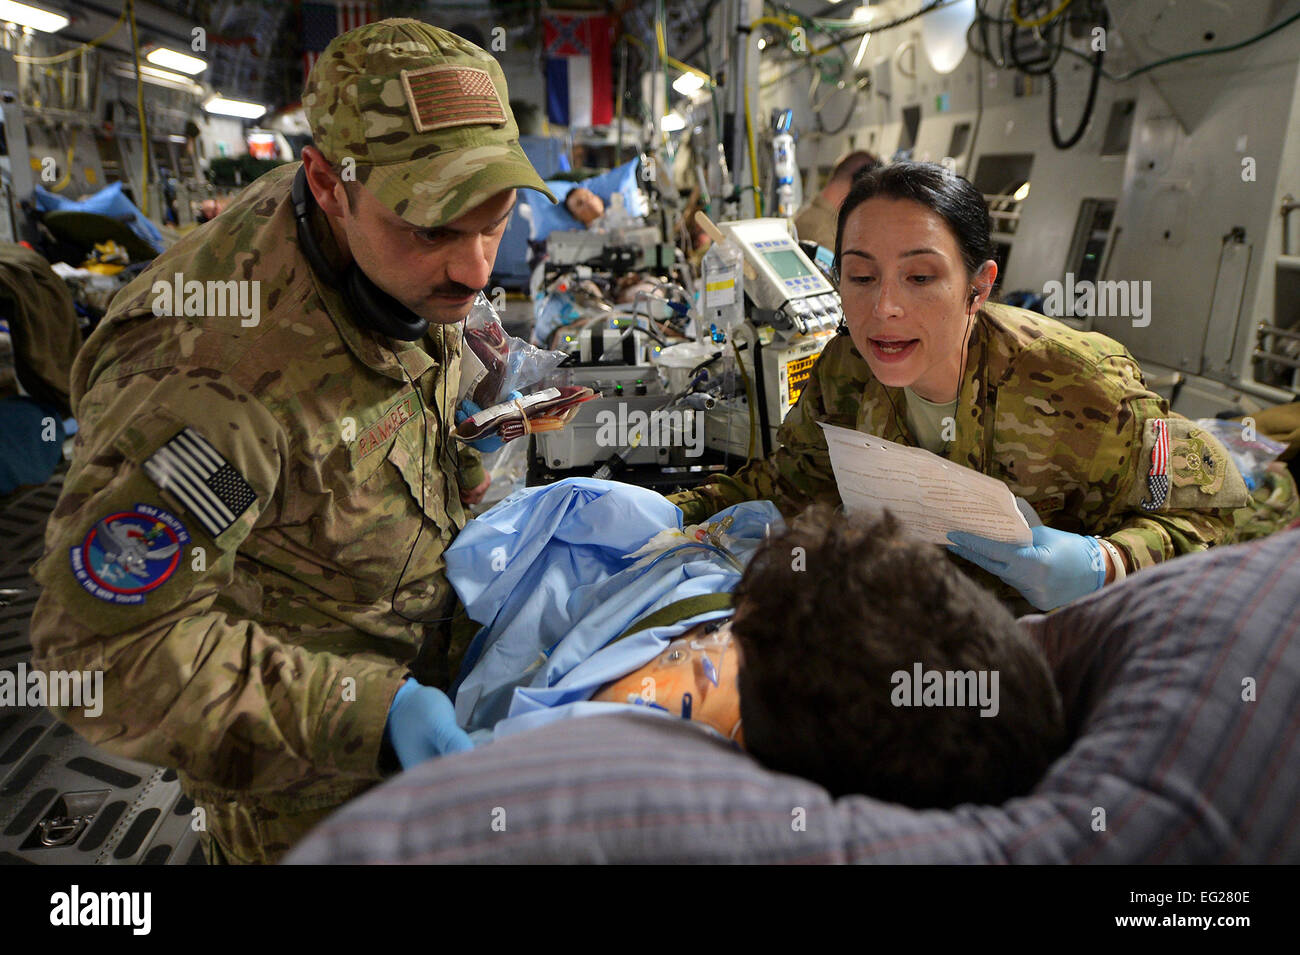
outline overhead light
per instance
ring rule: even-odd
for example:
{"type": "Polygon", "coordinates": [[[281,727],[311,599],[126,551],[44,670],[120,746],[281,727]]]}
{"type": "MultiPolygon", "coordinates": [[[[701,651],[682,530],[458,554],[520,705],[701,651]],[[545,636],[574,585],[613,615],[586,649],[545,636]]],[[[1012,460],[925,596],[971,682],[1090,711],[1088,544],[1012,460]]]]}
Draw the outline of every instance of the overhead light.
{"type": "Polygon", "coordinates": [[[963,59],[968,49],[966,35],[977,13],[975,0],[955,0],[924,18],[922,24],[922,45],[933,69],[940,74],[950,74],[963,59]]]}
{"type": "Polygon", "coordinates": [[[767,39],[761,36],[758,40],[758,48],[761,52],[767,45],[767,39]]]}
{"type": "Polygon", "coordinates": [[[162,47],[155,47],[146,52],[146,60],[158,66],[177,71],[190,75],[195,75],[208,68],[205,60],[162,47]]]}
{"type": "Polygon", "coordinates": [[[55,33],[67,26],[70,21],[67,16],[13,0],[0,0],[0,21],[7,21],[45,32],[55,33]]]}
{"type": "Polygon", "coordinates": [[[690,96],[701,89],[704,85],[704,80],[699,74],[686,72],[680,75],[675,79],[672,85],[673,89],[683,95],[690,96]]]}
{"type": "MultiPolygon", "coordinates": [[[[860,66],[872,35],[868,33],[862,36],[853,64],[855,71],[860,66]]],[[[869,22],[873,16],[873,12],[868,6],[864,5],[855,9],[850,20],[863,23],[869,22]]]]}
{"type": "MultiPolygon", "coordinates": [[[[203,93],[203,88],[186,76],[169,71],[146,65],[141,65],[140,70],[140,79],[151,84],[198,94],[203,93]]],[[[134,66],[130,63],[122,62],[114,66],[114,74],[128,79],[135,80],[136,74],[134,66]]]]}
{"type": "Polygon", "coordinates": [[[1013,195],[1013,199],[1016,201],[1022,201],[1026,199],[1030,192],[1030,184],[1027,180],[1024,184],[1019,187],[1013,195]]]}
{"type": "Polygon", "coordinates": [[[219,95],[215,95],[203,103],[204,110],[211,113],[249,119],[256,119],[265,114],[267,110],[266,106],[256,103],[223,98],[219,95]]]}
{"type": "Polygon", "coordinates": [[[686,120],[684,116],[674,111],[667,114],[662,118],[660,123],[662,132],[671,132],[678,131],[685,128],[686,124],[686,120]]]}
{"type": "Polygon", "coordinates": [[[168,138],[170,142],[185,145],[188,141],[185,136],[177,134],[171,134],[168,138]]]}

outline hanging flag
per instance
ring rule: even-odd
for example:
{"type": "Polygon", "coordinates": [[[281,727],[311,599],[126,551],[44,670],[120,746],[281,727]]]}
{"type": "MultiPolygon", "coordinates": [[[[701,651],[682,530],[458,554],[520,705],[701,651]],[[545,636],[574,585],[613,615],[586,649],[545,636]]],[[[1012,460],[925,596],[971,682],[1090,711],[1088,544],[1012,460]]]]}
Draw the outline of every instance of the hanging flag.
{"type": "Polygon", "coordinates": [[[613,121],[613,102],[611,52],[614,19],[610,17],[563,13],[549,13],[544,16],[543,31],[548,120],[558,125],[578,128],[606,125],[613,121]]]}
{"type": "Polygon", "coordinates": [[[335,37],[361,26],[379,19],[378,4],[361,0],[338,0],[338,2],[304,2],[300,4],[301,28],[301,46],[303,51],[304,81],[319,56],[335,37]]]}

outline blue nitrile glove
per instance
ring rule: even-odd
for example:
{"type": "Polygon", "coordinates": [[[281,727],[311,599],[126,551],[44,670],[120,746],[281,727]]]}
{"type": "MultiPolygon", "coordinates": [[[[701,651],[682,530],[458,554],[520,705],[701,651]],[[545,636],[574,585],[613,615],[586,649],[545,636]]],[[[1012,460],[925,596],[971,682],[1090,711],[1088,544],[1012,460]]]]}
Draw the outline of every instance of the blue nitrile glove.
{"type": "MultiPolygon", "coordinates": [[[[483,438],[476,441],[466,442],[472,447],[484,454],[494,452],[500,449],[505,443],[497,433],[483,438]]],[[[482,410],[474,401],[467,397],[461,401],[460,406],[454,415],[457,425],[482,410]]],[[[521,393],[516,390],[509,393],[506,400],[516,400],[522,397],[521,393]]]]}
{"type": "Polygon", "coordinates": [[[1041,525],[1032,528],[1032,545],[1022,545],[997,542],[965,532],[948,532],[949,550],[995,575],[1018,590],[1034,606],[1046,612],[1101,588],[1105,582],[1105,561],[1100,544],[1095,538],[1057,530],[1041,525]]]}
{"type": "Polygon", "coordinates": [[[454,706],[448,697],[438,689],[421,685],[414,678],[408,678],[396,693],[388,713],[385,735],[404,769],[408,769],[430,758],[471,749],[473,745],[469,737],[456,722],[454,706]]]}

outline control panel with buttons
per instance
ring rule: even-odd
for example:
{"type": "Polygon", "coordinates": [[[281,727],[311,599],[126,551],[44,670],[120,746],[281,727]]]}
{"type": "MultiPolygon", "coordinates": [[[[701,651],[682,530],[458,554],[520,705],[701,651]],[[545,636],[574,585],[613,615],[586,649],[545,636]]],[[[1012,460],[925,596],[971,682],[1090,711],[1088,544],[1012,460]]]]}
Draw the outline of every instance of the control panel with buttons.
{"type": "Polygon", "coordinates": [[[743,250],[747,265],[745,291],[748,298],[759,308],[773,312],[791,328],[802,334],[811,334],[834,329],[843,318],[838,294],[823,274],[799,247],[790,233],[788,221],[777,217],[719,223],[719,228],[743,250]]]}

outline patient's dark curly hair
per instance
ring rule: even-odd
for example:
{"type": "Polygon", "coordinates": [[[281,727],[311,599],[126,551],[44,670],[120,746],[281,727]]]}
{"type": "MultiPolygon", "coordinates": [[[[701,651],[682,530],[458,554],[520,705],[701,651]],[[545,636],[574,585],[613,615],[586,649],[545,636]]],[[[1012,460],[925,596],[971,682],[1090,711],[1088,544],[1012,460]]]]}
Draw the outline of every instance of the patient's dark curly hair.
{"type": "Polygon", "coordinates": [[[936,547],[905,535],[895,517],[853,518],[821,505],[810,509],[761,545],[734,592],[736,614],[731,627],[742,652],[739,680],[745,748],[769,768],[814,780],[836,795],[859,793],[915,807],[950,807],[965,802],[996,804],[1029,791],[1066,744],[1061,702],[1043,654],[994,596],[964,576],[936,547]],[[925,671],[998,671],[998,710],[996,716],[980,716],[980,706],[897,706],[892,703],[898,670],[911,677],[917,661],[925,671]]]}

